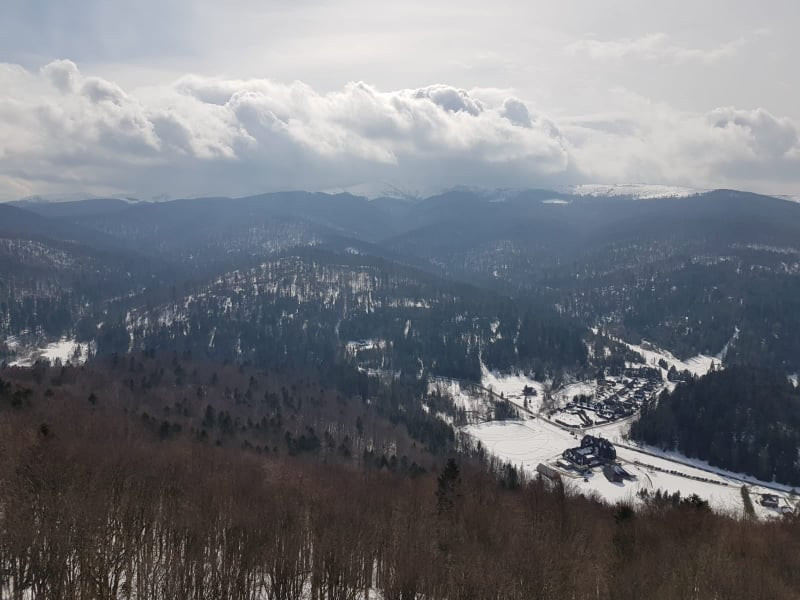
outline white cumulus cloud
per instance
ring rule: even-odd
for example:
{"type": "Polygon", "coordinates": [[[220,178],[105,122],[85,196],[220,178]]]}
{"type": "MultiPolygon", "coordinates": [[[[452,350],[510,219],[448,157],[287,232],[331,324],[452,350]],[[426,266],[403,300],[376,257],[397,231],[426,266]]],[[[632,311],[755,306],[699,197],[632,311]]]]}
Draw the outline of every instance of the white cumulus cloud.
{"type": "Polygon", "coordinates": [[[624,113],[603,119],[574,120],[562,126],[573,159],[590,179],[608,182],[648,182],[709,188],[716,187],[732,187],[772,193],[800,188],[800,141],[796,124],[791,119],[778,117],[761,108],[750,110],[730,108],[716,108],[704,114],[689,113],[627,93],[624,113]]]}
{"type": "Polygon", "coordinates": [[[364,82],[353,82],[337,90],[323,93],[302,82],[283,83],[267,79],[236,79],[184,76],[171,83],[131,89],[82,71],[70,60],[56,60],[35,71],[0,62],[0,199],[12,199],[25,194],[80,191],[141,196],[237,195],[284,189],[334,189],[383,180],[404,189],[436,189],[460,184],[509,187],[542,186],[589,182],[643,182],[704,187],[740,187],[787,193],[800,186],[800,146],[797,123],[763,109],[715,108],[703,113],[687,112],[620,90],[619,113],[567,118],[546,115],[510,90],[479,88],[472,91],[442,84],[386,92],[364,82]]]}
{"type": "Polygon", "coordinates": [[[0,118],[1,176],[33,188],[80,184],[87,189],[136,194],[170,194],[244,193],[291,187],[313,189],[357,183],[380,177],[415,185],[451,185],[470,179],[527,181],[565,171],[569,159],[559,129],[547,120],[531,118],[523,102],[516,100],[490,107],[464,90],[444,85],[384,92],[364,83],[352,83],[337,91],[323,94],[300,82],[285,84],[265,79],[233,80],[186,76],[171,84],[136,92],[99,77],[83,75],[74,63],[60,59],[35,73],[7,64],[0,71],[0,118]]]}

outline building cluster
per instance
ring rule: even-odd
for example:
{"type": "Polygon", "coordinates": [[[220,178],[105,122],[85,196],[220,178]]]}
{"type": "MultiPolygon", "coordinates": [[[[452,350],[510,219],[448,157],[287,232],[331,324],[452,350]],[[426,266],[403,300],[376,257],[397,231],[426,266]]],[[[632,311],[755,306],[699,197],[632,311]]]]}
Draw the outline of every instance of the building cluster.
{"type": "Polygon", "coordinates": [[[597,391],[591,396],[577,396],[567,403],[555,418],[555,422],[568,427],[585,427],[612,422],[634,415],[641,407],[645,400],[657,393],[664,383],[657,369],[630,369],[629,374],[620,381],[603,379],[598,382],[597,391]]]}

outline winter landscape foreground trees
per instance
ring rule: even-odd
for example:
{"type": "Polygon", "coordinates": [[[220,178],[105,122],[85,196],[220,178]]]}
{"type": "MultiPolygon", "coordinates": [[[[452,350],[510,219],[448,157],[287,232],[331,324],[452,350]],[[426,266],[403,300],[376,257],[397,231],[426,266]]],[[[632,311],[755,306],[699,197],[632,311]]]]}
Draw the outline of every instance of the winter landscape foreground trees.
{"type": "Polygon", "coordinates": [[[500,485],[490,470],[466,461],[439,463],[439,471],[413,477],[380,469],[327,464],[281,455],[262,455],[180,439],[163,441],[139,434],[134,420],[87,409],[88,416],[62,412],[6,411],[0,414],[0,598],[246,599],[359,599],[371,590],[388,599],[677,598],[796,598],[800,585],[800,522],[795,518],[763,523],[728,518],[691,504],[651,504],[641,509],[605,506],[559,488],[549,491],[536,481],[513,488],[500,485]]]}

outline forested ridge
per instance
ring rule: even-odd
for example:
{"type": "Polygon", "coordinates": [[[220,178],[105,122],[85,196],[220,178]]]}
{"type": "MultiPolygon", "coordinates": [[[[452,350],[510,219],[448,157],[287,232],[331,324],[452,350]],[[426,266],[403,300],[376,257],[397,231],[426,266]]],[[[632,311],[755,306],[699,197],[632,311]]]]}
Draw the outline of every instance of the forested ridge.
{"type": "Polygon", "coordinates": [[[362,366],[412,375],[432,374],[478,381],[481,375],[481,359],[491,369],[523,368],[543,376],[558,370],[577,371],[589,367],[580,324],[558,314],[552,307],[525,300],[516,300],[467,284],[447,281],[429,273],[381,259],[309,249],[278,254],[256,266],[227,272],[202,285],[184,286],[178,298],[165,298],[166,290],[147,298],[144,306],[125,303],[107,315],[97,336],[99,354],[153,348],[163,351],[191,351],[195,356],[289,366],[330,365],[345,360],[347,342],[372,340],[374,348],[360,356],[362,366]]]}
{"type": "MultiPolygon", "coordinates": [[[[660,364],[675,389],[645,403],[633,438],[768,480],[800,484],[800,393],[786,378],[800,369],[799,207],[773,199],[720,190],[688,199],[636,202],[629,198],[589,199],[540,189],[491,195],[459,190],[413,202],[296,192],[236,199],[210,198],[159,203],[78,202],[55,206],[0,207],[0,472],[0,598],[240,598],[361,600],[371,590],[390,600],[474,598],[796,598],[799,587],[798,517],[772,514],[769,523],[711,514],[704,499],[654,491],[636,498],[636,506],[611,506],[575,494],[568,484],[529,482],[519,465],[501,463],[465,432],[480,420],[518,418],[523,410],[480,385],[483,379],[513,373],[548,396],[572,382],[608,388],[607,375],[632,386],[645,359],[625,343],[646,339],[684,359],[704,352],[726,367],[698,379],[660,364]],[[37,359],[48,345],[70,347],[82,344],[73,361],[37,359]],[[448,390],[471,390],[473,397],[450,396],[448,390]],[[29,368],[5,366],[27,356],[29,368]]],[[[662,370],[648,363],[659,384],[662,370]]]]}
{"type": "MultiPolygon", "coordinates": [[[[600,325],[631,343],[646,339],[684,359],[700,353],[714,355],[725,349],[728,362],[766,366],[792,373],[800,370],[798,291],[800,207],[778,199],[721,189],[687,198],[640,202],[625,197],[585,198],[548,190],[521,190],[498,193],[456,190],[412,202],[388,198],[372,201],[347,194],[277,193],[244,198],[207,198],[150,204],[92,200],[55,205],[22,203],[19,207],[3,206],[0,227],[0,334],[39,339],[73,335],[85,342],[95,338],[99,324],[118,325],[130,310],[138,313],[181,300],[201,288],[212,287],[219,277],[237,271],[243,272],[283,256],[328,252],[335,262],[412,276],[420,281],[424,272],[433,295],[448,293],[456,280],[512,301],[521,309],[500,320],[502,342],[482,340],[488,361],[503,369],[515,360],[538,371],[574,368],[581,363],[579,339],[588,328],[600,325]],[[522,343],[517,349],[535,348],[535,357],[515,356],[509,349],[509,335],[525,315],[547,328],[535,345],[522,343]]],[[[440,357],[450,375],[475,374],[476,351],[466,332],[460,329],[440,357]],[[466,366],[457,374],[451,363],[467,344],[471,347],[466,366]]],[[[454,305],[448,319],[459,315],[492,321],[498,317],[496,307],[465,315],[454,305]]],[[[351,334],[375,337],[364,323],[351,334]]],[[[415,360],[392,368],[408,369],[415,360]]],[[[318,254],[316,263],[331,262],[318,254]]],[[[248,285],[239,294],[251,294],[248,285]]]]}
{"type": "Polygon", "coordinates": [[[631,426],[631,435],[636,439],[667,449],[677,450],[688,456],[703,459],[716,466],[753,475],[762,480],[800,485],[800,392],[783,374],[762,368],[733,366],[678,385],[672,393],[666,392],[643,407],[640,419],[631,426]]]}

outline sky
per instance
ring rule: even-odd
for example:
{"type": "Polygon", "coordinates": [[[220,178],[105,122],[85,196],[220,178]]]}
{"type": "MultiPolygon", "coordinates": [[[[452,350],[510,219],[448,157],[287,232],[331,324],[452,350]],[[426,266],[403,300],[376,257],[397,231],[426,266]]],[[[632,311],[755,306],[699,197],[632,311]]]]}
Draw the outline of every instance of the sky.
{"type": "Polygon", "coordinates": [[[645,183],[701,188],[722,187],[800,196],[800,80],[795,58],[800,55],[800,4],[794,0],[675,0],[659,3],[636,0],[482,1],[220,0],[4,0],[0,5],[0,201],[35,195],[81,194],[131,196],[145,199],[248,194],[287,189],[329,190],[398,189],[419,195],[458,185],[490,187],[557,187],[586,183],[645,183]]]}

